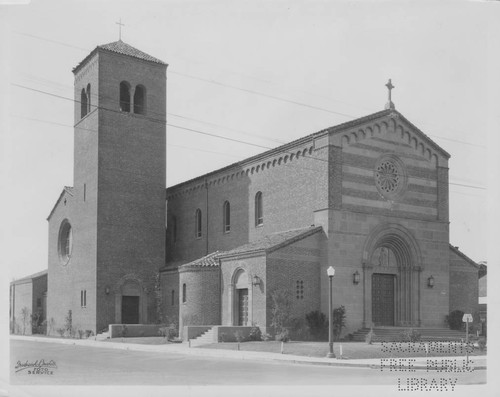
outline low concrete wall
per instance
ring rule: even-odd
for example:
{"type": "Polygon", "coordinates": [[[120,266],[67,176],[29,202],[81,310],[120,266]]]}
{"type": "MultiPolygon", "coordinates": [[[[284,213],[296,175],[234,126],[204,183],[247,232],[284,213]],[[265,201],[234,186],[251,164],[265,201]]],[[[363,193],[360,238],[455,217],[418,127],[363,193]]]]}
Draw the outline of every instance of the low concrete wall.
{"type": "Polygon", "coordinates": [[[212,328],[214,326],[184,326],[183,329],[183,340],[186,341],[197,338],[198,337],[205,332],[212,328]]]}
{"type": "Polygon", "coordinates": [[[144,337],[159,336],[158,332],[160,328],[167,326],[163,324],[109,324],[109,338],[126,337],[144,337]],[[125,335],[122,335],[122,330],[126,327],[125,335]]]}
{"type": "Polygon", "coordinates": [[[249,340],[250,330],[255,327],[249,326],[213,326],[214,334],[214,343],[221,342],[237,342],[236,333],[241,331],[242,337],[242,341],[249,340]]]}

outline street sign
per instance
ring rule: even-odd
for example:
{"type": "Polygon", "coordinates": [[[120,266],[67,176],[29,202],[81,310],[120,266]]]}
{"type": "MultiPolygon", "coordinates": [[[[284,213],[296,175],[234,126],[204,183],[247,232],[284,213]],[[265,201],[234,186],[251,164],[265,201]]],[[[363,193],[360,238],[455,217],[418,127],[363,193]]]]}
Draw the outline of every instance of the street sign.
{"type": "Polygon", "coordinates": [[[462,321],[467,323],[469,322],[473,322],[473,318],[471,314],[467,314],[467,313],[463,315],[462,321]]]}

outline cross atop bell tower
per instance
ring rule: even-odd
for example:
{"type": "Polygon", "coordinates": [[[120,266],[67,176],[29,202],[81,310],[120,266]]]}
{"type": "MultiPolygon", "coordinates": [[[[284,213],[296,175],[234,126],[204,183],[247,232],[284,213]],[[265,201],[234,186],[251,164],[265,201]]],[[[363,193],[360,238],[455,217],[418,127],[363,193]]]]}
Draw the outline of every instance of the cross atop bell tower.
{"type": "Polygon", "coordinates": [[[395,106],[393,102],[392,103],[391,92],[393,88],[394,90],[395,86],[392,85],[391,79],[389,79],[387,84],[386,85],[386,86],[388,90],[388,101],[385,106],[385,109],[395,109],[395,106]]]}
{"type": "Polygon", "coordinates": [[[122,26],[124,26],[126,25],[121,22],[121,17],[118,22],[115,22],[115,24],[119,25],[119,41],[121,41],[121,36],[122,26]]]}

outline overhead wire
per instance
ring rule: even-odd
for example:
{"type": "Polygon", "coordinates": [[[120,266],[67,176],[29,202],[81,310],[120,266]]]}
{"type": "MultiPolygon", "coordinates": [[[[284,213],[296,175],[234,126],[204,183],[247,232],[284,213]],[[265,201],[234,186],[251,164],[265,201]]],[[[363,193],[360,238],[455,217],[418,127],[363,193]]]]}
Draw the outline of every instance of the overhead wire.
{"type": "MultiPolygon", "coordinates": [[[[212,79],[208,79],[170,70],[166,73],[174,74],[197,80],[206,82],[252,94],[258,95],[272,99],[282,101],[301,106],[349,118],[354,119],[360,117],[336,111],[296,101],[291,100],[274,95],[263,93],[259,91],[244,88],[221,82],[212,79]]],[[[36,35],[15,31],[14,33],[41,40],[63,45],[72,48],[88,52],[91,50],[76,46],[56,40],[49,39],[36,35]]],[[[428,134],[431,137],[467,145],[483,148],[486,146],[450,138],[428,134]]],[[[432,125],[432,123],[422,122],[422,124],[432,125]]],[[[340,103],[341,101],[329,98],[340,103]]],[[[315,93],[310,95],[316,95],[315,93]]]]}
{"type": "MultiPolygon", "coordinates": [[[[261,148],[271,150],[275,149],[279,150],[279,148],[274,148],[249,142],[223,136],[191,128],[184,127],[168,123],[165,119],[157,119],[146,116],[140,116],[150,121],[158,123],[163,123],[167,126],[189,131],[199,134],[213,137],[229,141],[261,148]]],[[[51,93],[46,91],[40,90],[15,83],[12,83],[13,86],[36,92],[58,98],[81,104],[81,101],[71,98],[65,97],[61,95],[51,93]]],[[[111,109],[100,106],[90,105],[96,110],[98,109],[115,113],[123,114],[123,112],[115,109],[111,109]]],[[[454,185],[485,190],[484,187],[449,182],[450,185],[454,185]]],[[[326,162],[324,163],[329,163],[329,161],[324,159],[320,159],[316,157],[304,157],[312,160],[326,162]]],[[[291,154],[295,154],[295,152],[290,152],[283,150],[277,152],[291,154]]]]}

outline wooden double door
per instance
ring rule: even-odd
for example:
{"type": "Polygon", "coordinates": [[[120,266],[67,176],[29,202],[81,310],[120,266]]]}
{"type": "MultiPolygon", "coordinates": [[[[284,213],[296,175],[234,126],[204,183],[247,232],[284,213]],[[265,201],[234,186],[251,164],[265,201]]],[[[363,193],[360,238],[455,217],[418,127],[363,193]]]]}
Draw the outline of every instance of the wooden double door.
{"type": "Polygon", "coordinates": [[[391,274],[372,274],[372,321],[375,326],[395,326],[394,316],[395,318],[395,275],[391,274]]]}
{"type": "Polygon", "coordinates": [[[139,306],[140,296],[122,296],[121,316],[122,320],[122,324],[139,324],[139,306]]]}

